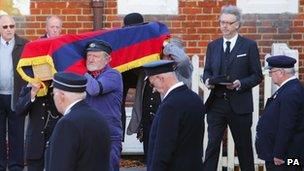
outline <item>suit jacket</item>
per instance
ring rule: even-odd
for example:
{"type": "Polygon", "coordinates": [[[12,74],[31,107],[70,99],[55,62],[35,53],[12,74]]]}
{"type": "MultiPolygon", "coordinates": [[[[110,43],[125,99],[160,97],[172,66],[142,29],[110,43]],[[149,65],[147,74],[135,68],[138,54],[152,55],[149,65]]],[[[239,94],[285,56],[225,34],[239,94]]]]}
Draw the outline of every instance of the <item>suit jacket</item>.
{"type": "Polygon", "coordinates": [[[31,92],[30,94],[31,89],[30,87],[24,86],[20,94],[16,107],[16,113],[19,115],[25,115],[23,116],[29,115],[29,120],[27,128],[26,137],[26,159],[40,159],[45,156],[43,156],[46,142],[49,138],[54,128],[54,127],[58,120],[60,115],[56,108],[52,97],[50,94],[51,89],[46,96],[40,97],[36,97],[32,103],[31,100],[31,92]]]}
{"type": "Polygon", "coordinates": [[[24,46],[29,41],[25,39],[20,37],[16,34],[15,35],[15,45],[12,52],[13,62],[14,73],[13,74],[14,79],[13,86],[13,91],[11,104],[11,108],[14,112],[15,111],[15,107],[19,96],[19,94],[22,88],[26,83],[21,77],[15,68],[16,68],[22,53],[24,46]]]}
{"type": "Polygon", "coordinates": [[[261,117],[258,122],[257,129],[256,147],[259,159],[260,158],[267,161],[273,161],[273,158],[276,157],[281,159],[292,158],[296,158],[301,159],[304,163],[304,150],[303,146],[304,138],[304,89],[301,85],[298,79],[294,79],[289,81],[279,88],[275,94],[270,98],[268,100],[263,113],[261,117]]]}
{"type": "MultiPolygon", "coordinates": [[[[259,53],[256,42],[252,40],[246,38],[239,35],[237,39],[236,43],[234,47],[229,55],[229,59],[227,64],[227,70],[226,72],[229,76],[232,81],[239,79],[241,83],[241,89],[237,91],[235,90],[229,90],[227,95],[230,101],[231,106],[234,112],[240,114],[253,112],[252,88],[260,83],[263,78],[259,58],[259,53]]],[[[203,77],[204,83],[208,79],[215,77],[220,76],[221,63],[221,59],[224,55],[223,44],[223,38],[218,38],[220,39],[215,40],[208,44],[206,55],[206,59],[203,77]]],[[[207,100],[206,105],[207,111],[215,98],[215,92],[219,87],[217,84],[212,90],[208,99],[207,100]]]]}
{"type": "Polygon", "coordinates": [[[149,142],[148,159],[148,171],[179,171],[192,170],[190,171],[202,170],[203,145],[204,125],[204,117],[205,111],[203,103],[199,96],[189,89],[184,85],[172,90],[161,103],[152,124],[149,142]]]}
{"type": "Polygon", "coordinates": [[[110,143],[110,138],[108,125],[105,118],[96,110],[92,108],[83,100],[78,102],[72,107],[70,112],[62,117],[57,123],[50,140],[50,153],[48,166],[50,171],[91,171],[95,170],[102,171],[108,171],[109,167],[110,143]]]}

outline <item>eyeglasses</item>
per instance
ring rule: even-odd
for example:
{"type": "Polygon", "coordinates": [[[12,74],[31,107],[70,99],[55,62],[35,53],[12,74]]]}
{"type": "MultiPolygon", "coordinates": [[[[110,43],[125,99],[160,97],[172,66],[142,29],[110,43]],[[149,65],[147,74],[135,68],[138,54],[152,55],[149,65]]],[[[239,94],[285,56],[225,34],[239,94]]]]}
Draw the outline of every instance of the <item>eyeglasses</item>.
{"type": "Polygon", "coordinates": [[[2,26],[3,29],[7,29],[9,27],[11,29],[12,29],[16,26],[14,25],[6,25],[2,26]]]}
{"type": "Polygon", "coordinates": [[[220,25],[231,25],[237,22],[237,21],[230,22],[226,21],[220,21],[220,25]]]}
{"type": "Polygon", "coordinates": [[[275,70],[269,70],[269,72],[267,73],[271,74],[281,70],[282,69],[277,69],[275,70]]]}

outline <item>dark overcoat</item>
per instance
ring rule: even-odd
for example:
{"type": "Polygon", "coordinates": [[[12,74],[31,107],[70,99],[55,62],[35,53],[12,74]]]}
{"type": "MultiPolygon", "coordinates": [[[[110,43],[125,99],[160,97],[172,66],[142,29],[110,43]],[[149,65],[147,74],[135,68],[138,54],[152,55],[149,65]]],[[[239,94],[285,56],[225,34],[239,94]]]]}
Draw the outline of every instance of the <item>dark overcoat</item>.
{"type": "Polygon", "coordinates": [[[257,128],[256,141],[256,146],[258,157],[266,161],[273,161],[274,157],[282,159],[291,158],[296,159],[294,158],[301,159],[304,163],[304,150],[303,146],[304,138],[304,90],[300,83],[298,79],[294,79],[289,81],[277,90],[277,92],[271,97],[268,100],[263,113],[258,122],[257,128]]]}
{"type": "Polygon", "coordinates": [[[83,100],[78,102],[71,108],[70,112],[62,117],[57,123],[50,140],[50,154],[47,166],[49,166],[47,170],[54,171],[99,171],[109,171],[110,139],[108,123],[101,113],[91,107],[83,100]]]}
{"type": "Polygon", "coordinates": [[[204,119],[205,109],[202,101],[199,96],[189,89],[184,85],[172,90],[164,99],[161,103],[152,124],[149,142],[148,163],[148,171],[183,171],[187,170],[196,171],[202,170],[203,145],[204,127],[204,119]]]}

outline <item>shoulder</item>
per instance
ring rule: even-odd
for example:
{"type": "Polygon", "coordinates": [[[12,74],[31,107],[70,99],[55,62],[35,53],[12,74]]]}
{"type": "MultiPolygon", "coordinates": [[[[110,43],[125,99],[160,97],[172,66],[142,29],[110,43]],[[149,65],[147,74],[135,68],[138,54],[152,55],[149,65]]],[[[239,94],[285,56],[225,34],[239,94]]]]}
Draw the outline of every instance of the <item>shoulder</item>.
{"type": "Polygon", "coordinates": [[[23,45],[27,43],[28,42],[30,42],[26,39],[21,37],[16,34],[15,37],[16,43],[18,44],[22,44],[23,45]]]}
{"type": "Polygon", "coordinates": [[[189,102],[191,103],[195,101],[195,102],[200,101],[200,99],[197,94],[188,88],[184,85],[184,86],[177,88],[175,91],[174,90],[170,96],[169,95],[167,101],[170,103],[174,104],[174,106],[176,106],[180,107],[180,105],[176,105],[178,104],[182,104],[181,106],[187,104],[189,102]]]}
{"type": "Polygon", "coordinates": [[[113,75],[117,75],[115,76],[121,77],[121,73],[117,70],[110,67],[107,67],[105,71],[104,70],[104,74],[113,75]]]}
{"type": "Polygon", "coordinates": [[[290,80],[293,81],[289,83],[291,84],[286,85],[286,87],[282,92],[282,94],[292,94],[298,96],[304,95],[303,94],[303,90],[304,90],[299,81],[297,80],[290,80]]]}
{"type": "Polygon", "coordinates": [[[288,102],[293,103],[295,102],[298,103],[304,104],[304,90],[300,83],[298,83],[295,79],[293,82],[287,85],[286,86],[279,94],[280,99],[286,104],[288,104],[288,102]]]}
{"type": "Polygon", "coordinates": [[[249,38],[239,35],[239,39],[244,43],[251,45],[256,45],[257,44],[256,41],[253,40],[249,38]]]}
{"type": "Polygon", "coordinates": [[[87,120],[91,120],[93,118],[99,118],[103,119],[102,114],[96,109],[92,107],[85,101],[80,101],[71,112],[71,113],[67,115],[70,115],[70,119],[77,120],[82,120],[80,121],[87,120]],[[84,116],[85,114],[85,118],[84,116]]]}
{"type": "Polygon", "coordinates": [[[223,39],[221,36],[220,38],[218,38],[212,41],[207,45],[210,47],[212,47],[221,43],[223,39]]]}
{"type": "MultiPolygon", "coordinates": [[[[101,80],[107,79],[112,80],[119,81],[122,80],[122,76],[120,72],[115,69],[111,68],[112,67],[107,67],[105,71],[96,79],[101,80]]],[[[120,82],[116,82],[118,83],[120,82]]]]}
{"type": "Polygon", "coordinates": [[[62,132],[62,130],[68,131],[72,131],[73,129],[73,131],[77,130],[77,121],[74,120],[74,117],[70,117],[73,115],[66,115],[62,117],[61,117],[56,124],[56,126],[55,127],[57,131],[62,132]]]}

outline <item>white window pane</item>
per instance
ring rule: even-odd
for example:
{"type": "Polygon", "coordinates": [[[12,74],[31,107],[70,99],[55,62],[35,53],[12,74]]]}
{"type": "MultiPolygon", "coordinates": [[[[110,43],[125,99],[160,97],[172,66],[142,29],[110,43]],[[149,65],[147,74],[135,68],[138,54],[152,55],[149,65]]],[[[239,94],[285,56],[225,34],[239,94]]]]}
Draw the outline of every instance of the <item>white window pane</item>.
{"type": "Polygon", "coordinates": [[[178,13],[178,0],[119,0],[117,1],[118,7],[118,14],[127,14],[133,12],[137,12],[142,14],[161,15],[167,14],[168,15],[177,15],[178,13]]]}
{"type": "Polygon", "coordinates": [[[267,14],[273,14],[286,13],[284,12],[291,13],[298,13],[299,4],[298,0],[237,0],[237,6],[242,9],[242,13],[246,14],[247,13],[267,14]]]}

